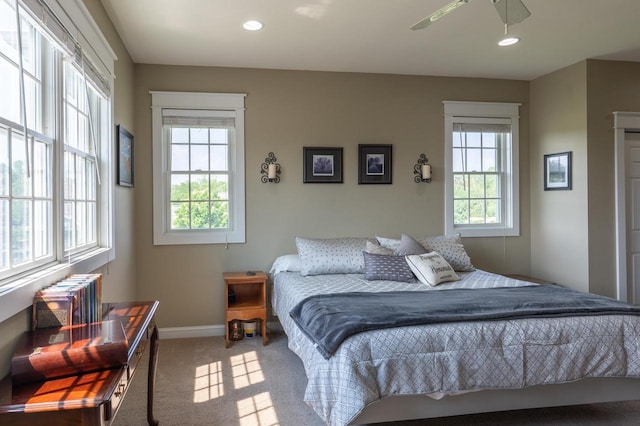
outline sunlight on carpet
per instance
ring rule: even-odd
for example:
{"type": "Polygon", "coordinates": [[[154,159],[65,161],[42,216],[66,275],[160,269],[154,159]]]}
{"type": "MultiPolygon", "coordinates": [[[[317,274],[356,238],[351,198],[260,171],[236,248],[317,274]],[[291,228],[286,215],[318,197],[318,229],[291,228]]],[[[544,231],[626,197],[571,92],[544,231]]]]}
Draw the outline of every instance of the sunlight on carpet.
{"type": "Polygon", "coordinates": [[[212,363],[196,367],[195,377],[194,394],[193,403],[205,402],[220,397],[224,395],[224,387],[221,361],[217,361],[212,363]]]}
{"type": "Polygon", "coordinates": [[[239,389],[258,383],[262,382],[265,380],[263,372],[259,362],[257,352],[251,351],[246,353],[230,357],[233,379],[235,389],[239,389]]]}
{"type": "Polygon", "coordinates": [[[241,400],[236,403],[240,420],[240,426],[277,426],[279,423],[271,397],[270,392],[263,392],[251,397],[241,400]]]}

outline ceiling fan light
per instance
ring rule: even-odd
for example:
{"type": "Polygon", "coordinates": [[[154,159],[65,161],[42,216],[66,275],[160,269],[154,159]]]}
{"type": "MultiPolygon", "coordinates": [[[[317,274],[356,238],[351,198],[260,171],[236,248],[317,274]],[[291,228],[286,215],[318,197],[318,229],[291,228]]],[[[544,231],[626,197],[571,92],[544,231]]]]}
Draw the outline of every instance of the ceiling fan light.
{"type": "Polygon", "coordinates": [[[245,30],[252,31],[257,31],[263,28],[263,24],[259,21],[255,20],[249,20],[243,23],[243,27],[245,30]]]}
{"type": "Polygon", "coordinates": [[[517,44],[520,40],[519,38],[515,37],[506,37],[498,42],[498,45],[502,47],[511,46],[517,44]]]}

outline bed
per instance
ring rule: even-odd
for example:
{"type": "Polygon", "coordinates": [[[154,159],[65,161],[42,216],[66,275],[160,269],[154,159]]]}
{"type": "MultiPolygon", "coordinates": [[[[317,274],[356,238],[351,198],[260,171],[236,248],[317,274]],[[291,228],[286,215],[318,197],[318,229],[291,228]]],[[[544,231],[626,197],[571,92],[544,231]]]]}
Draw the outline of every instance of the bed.
{"type": "MultiPolygon", "coordinates": [[[[428,286],[416,280],[401,281],[371,278],[361,257],[370,240],[357,238],[324,240],[297,239],[298,255],[279,256],[271,270],[273,280],[272,307],[288,337],[288,346],[303,362],[308,381],[304,399],[329,426],[437,417],[490,411],[622,400],[640,399],[640,316],[623,314],[549,317],[484,321],[467,321],[396,327],[360,332],[347,337],[330,356],[319,351],[316,344],[299,328],[290,313],[298,304],[314,295],[348,293],[425,292],[463,289],[478,292],[488,289],[530,287],[534,284],[475,269],[470,265],[460,268],[458,260],[467,256],[458,237],[446,237],[448,246],[443,247],[418,240],[428,252],[436,247],[459,269],[468,269],[455,272],[459,280],[428,286]]],[[[397,242],[378,238],[398,255],[397,242]]]]}

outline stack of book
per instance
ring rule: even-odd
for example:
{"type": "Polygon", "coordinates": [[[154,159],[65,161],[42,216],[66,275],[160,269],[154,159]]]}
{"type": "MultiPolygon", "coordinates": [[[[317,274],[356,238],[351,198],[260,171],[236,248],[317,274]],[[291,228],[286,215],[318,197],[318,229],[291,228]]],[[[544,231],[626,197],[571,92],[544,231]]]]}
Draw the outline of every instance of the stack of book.
{"type": "Polygon", "coordinates": [[[33,302],[33,329],[88,324],[101,321],[102,317],[101,286],[101,274],[74,274],[63,280],[36,292],[33,302]]]}

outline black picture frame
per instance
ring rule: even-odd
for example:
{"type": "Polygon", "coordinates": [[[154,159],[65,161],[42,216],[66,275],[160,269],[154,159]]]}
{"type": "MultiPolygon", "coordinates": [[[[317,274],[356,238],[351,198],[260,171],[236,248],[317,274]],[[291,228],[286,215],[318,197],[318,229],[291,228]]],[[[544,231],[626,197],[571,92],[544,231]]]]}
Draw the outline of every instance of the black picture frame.
{"type": "Polygon", "coordinates": [[[557,190],[572,190],[572,152],[561,152],[563,153],[548,154],[544,155],[544,191],[557,190]]]}
{"type": "Polygon", "coordinates": [[[303,147],[303,183],[343,183],[343,148],[331,147],[303,147]]]}
{"type": "Polygon", "coordinates": [[[121,125],[117,125],[117,184],[122,186],[133,187],[134,185],[134,136],[121,125]]]}
{"type": "Polygon", "coordinates": [[[358,184],[392,184],[392,145],[376,144],[358,144],[358,184]]]}

